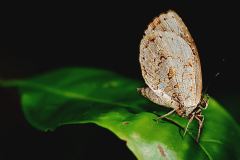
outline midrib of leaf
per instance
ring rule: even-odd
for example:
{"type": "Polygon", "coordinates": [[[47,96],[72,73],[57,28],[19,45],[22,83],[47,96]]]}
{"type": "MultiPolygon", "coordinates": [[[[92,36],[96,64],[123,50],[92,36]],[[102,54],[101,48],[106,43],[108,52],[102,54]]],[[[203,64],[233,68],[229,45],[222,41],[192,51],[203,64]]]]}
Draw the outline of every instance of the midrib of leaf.
{"type": "Polygon", "coordinates": [[[124,107],[133,107],[132,105],[128,105],[123,103],[113,102],[108,101],[100,99],[88,97],[77,93],[66,91],[59,89],[57,89],[53,87],[49,87],[49,86],[37,83],[32,83],[34,82],[16,80],[10,81],[4,81],[0,80],[0,86],[11,87],[22,86],[27,87],[36,88],[40,90],[45,91],[50,93],[55,94],[69,98],[77,99],[81,100],[90,101],[98,103],[100,103],[117,106],[124,107]]]}
{"type": "MultiPolygon", "coordinates": [[[[87,97],[73,92],[62,91],[62,90],[47,86],[42,84],[30,82],[28,81],[14,80],[8,81],[0,80],[0,86],[9,87],[23,86],[28,87],[36,88],[44,91],[59,95],[64,96],[70,98],[83,100],[106,104],[119,106],[124,107],[131,107],[133,106],[129,105],[121,103],[115,103],[100,99],[87,97]]],[[[204,146],[203,146],[199,143],[197,143],[206,155],[208,156],[209,160],[213,160],[212,156],[210,154],[204,146]]],[[[170,120],[172,121],[177,125],[183,129],[184,129],[184,126],[183,126],[179,123],[178,122],[171,119],[170,120]]],[[[195,140],[194,136],[188,131],[186,132],[195,140]]]]}
{"type": "Polygon", "coordinates": [[[198,143],[200,147],[205,153],[208,157],[210,159],[208,160],[213,160],[212,156],[210,154],[207,150],[202,144],[198,143]]]}
{"type": "Polygon", "coordinates": [[[225,144],[221,141],[212,139],[205,139],[201,140],[203,142],[212,143],[221,144],[225,144]]]}

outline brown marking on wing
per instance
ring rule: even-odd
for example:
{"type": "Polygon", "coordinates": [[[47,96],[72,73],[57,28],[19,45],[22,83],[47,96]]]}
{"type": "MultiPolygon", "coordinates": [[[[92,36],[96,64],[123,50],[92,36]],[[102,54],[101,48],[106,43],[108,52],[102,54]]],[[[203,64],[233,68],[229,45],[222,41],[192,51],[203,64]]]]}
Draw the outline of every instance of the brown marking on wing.
{"type": "Polygon", "coordinates": [[[179,116],[183,117],[185,113],[185,111],[184,107],[180,106],[176,111],[176,112],[179,116]]]}
{"type": "Polygon", "coordinates": [[[177,93],[174,92],[171,97],[174,99],[177,97],[177,93]]]}
{"type": "Polygon", "coordinates": [[[168,75],[168,78],[169,80],[173,78],[173,75],[174,77],[176,73],[174,68],[170,67],[167,75],[168,75]]]}
{"type": "Polygon", "coordinates": [[[153,30],[157,27],[155,26],[157,26],[160,24],[160,20],[159,17],[155,17],[154,20],[147,26],[153,30]]]}
{"type": "Polygon", "coordinates": [[[167,93],[171,91],[172,90],[173,90],[172,86],[170,85],[164,88],[164,92],[167,93]]]}
{"type": "Polygon", "coordinates": [[[189,90],[191,91],[189,92],[192,92],[193,88],[191,85],[189,90]]]}
{"type": "Polygon", "coordinates": [[[149,36],[148,38],[149,42],[154,42],[156,38],[152,36],[149,36]]]}
{"type": "Polygon", "coordinates": [[[168,58],[166,56],[162,55],[160,57],[161,62],[162,60],[166,60],[168,58]]]}
{"type": "Polygon", "coordinates": [[[193,67],[192,63],[190,62],[186,63],[188,64],[184,64],[184,68],[189,67],[193,67]]]}
{"type": "Polygon", "coordinates": [[[178,83],[174,85],[174,88],[179,88],[179,84],[178,83]]]}

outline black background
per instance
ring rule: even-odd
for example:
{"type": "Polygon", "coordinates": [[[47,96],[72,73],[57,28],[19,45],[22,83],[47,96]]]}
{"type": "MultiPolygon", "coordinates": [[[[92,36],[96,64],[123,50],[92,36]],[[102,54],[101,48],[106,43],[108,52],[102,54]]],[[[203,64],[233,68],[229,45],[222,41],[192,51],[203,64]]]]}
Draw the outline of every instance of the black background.
{"type": "MultiPolygon", "coordinates": [[[[208,90],[209,94],[222,102],[222,98],[234,96],[239,100],[239,56],[239,38],[240,34],[239,27],[238,5],[230,1],[217,2],[213,3],[201,1],[197,2],[163,1],[126,2],[104,2],[100,1],[76,4],[65,3],[47,4],[29,4],[32,6],[22,8],[17,5],[4,13],[3,32],[18,44],[13,47],[0,49],[0,78],[24,78],[51,70],[71,66],[86,66],[106,69],[119,73],[125,76],[143,81],[141,74],[138,60],[139,48],[139,43],[148,24],[152,19],[168,9],[173,9],[180,15],[192,34],[200,54],[203,71],[203,84],[205,89],[212,80],[208,90]],[[214,75],[220,71],[220,76],[214,79],[214,75]]],[[[32,128],[24,118],[20,106],[18,92],[14,89],[4,89],[0,88],[0,133],[0,159],[46,159],[124,159],[134,159],[133,155],[127,148],[123,142],[106,130],[94,125],[73,125],[60,127],[55,132],[44,133],[32,128]]],[[[239,113],[234,112],[234,108],[225,108],[238,118],[239,113]]]]}

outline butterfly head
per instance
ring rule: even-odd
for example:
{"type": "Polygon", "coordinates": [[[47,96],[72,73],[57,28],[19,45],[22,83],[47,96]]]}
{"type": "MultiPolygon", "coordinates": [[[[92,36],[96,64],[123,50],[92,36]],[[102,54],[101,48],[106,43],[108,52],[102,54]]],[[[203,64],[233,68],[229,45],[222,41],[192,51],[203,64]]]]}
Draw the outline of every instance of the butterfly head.
{"type": "Polygon", "coordinates": [[[210,98],[208,94],[203,94],[201,98],[201,100],[199,104],[198,105],[200,108],[205,109],[206,109],[208,105],[209,99],[210,98]]]}

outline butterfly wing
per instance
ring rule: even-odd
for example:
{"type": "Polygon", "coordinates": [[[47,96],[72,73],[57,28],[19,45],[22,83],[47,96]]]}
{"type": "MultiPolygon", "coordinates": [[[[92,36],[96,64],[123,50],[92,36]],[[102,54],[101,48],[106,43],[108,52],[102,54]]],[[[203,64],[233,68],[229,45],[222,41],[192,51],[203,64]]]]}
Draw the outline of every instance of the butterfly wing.
{"type": "Polygon", "coordinates": [[[155,18],[153,22],[149,24],[148,28],[145,32],[145,35],[142,40],[140,44],[140,63],[143,77],[146,83],[149,87],[158,97],[162,97],[161,104],[166,106],[167,105],[172,108],[176,108],[176,104],[175,106],[168,103],[172,100],[179,103],[185,107],[186,112],[187,116],[197,105],[201,99],[202,81],[201,69],[200,62],[197,50],[193,40],[187,28],[184,24],[179,16],[173,11],[170,11],[165,14],[161,14],[159,17],[155,18]]]}
{"type": "Polygon", "coordinates": [[[148,87],[144,87],[142,88],[138,88],[138,92],[153,102],[160,105],[170,108],[177,109],[179,107],[179,103],[177,102],[166,94],[162,92],[161,95],[161,96],[156,95],[154,91],[148,87]]]}

